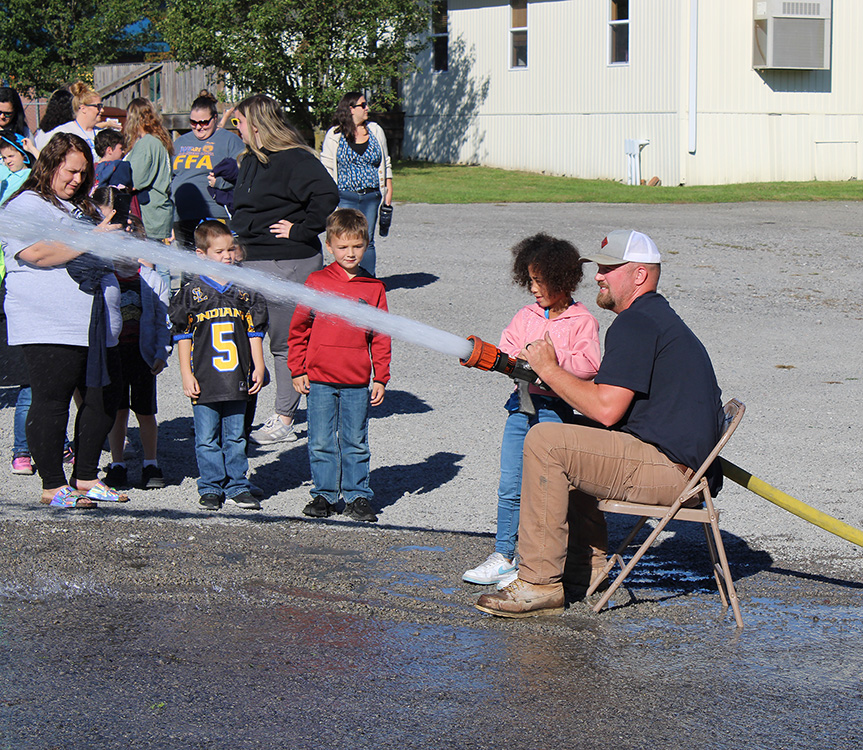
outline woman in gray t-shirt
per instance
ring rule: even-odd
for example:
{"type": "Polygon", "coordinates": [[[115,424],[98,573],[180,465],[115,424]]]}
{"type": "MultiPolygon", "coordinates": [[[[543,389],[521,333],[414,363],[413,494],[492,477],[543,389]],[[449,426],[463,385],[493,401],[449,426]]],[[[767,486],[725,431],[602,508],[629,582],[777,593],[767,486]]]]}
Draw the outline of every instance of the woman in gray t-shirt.
{"type": "MultiPolygon", "coordinates": [[[[34,228],[71,229],[79,217],[100,220],[95,207],[87,198],[93,179],[93,162],[89,147],[78,135],[58,133],[43,150],[28,180],[6,205],[3,216],[7,295],[5,302],[9,345],[21,345],[29,370],[32,400],[27,422],[27,439],[43,485],[41,503],[62,507],[92,508],[96,500],[123,501],[127,499],[98,480],[98,465],[102,444],[113,424],[119,397],[117,339],[122,323],[119,310],[119,287],[110,267],[61,242],[33,238],[34,228]],[[71,479],[67,485],[63,462],[64,439],[72,395],[77,388],[84,399],[76,416],[74,437],[76,458],[71,479]]],[[[96,231],[120,229],[107,220],[97,224],[96,231]]]]}

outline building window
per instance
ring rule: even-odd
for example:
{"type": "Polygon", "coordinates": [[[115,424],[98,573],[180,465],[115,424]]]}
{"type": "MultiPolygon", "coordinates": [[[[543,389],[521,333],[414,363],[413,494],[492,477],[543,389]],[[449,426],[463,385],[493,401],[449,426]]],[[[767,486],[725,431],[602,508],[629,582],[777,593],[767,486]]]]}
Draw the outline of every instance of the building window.
{"type": "Polygon", "coordinates": [[[432,29],[433,71],[448,71],[448,0],[435,0],[432,4],[432,29]]]}
{"type": "Polygon", "coordinates": [[[511,0],[511,59],[510,63],[512,68],[522,68],[527,67],[527,4],[526,0],[511,0]]]}
{"type": "Polygon", "coordinates": [[[609,64],[627,64],[629,60],[629,0],[610,0],[609,43],[609,64]]]}

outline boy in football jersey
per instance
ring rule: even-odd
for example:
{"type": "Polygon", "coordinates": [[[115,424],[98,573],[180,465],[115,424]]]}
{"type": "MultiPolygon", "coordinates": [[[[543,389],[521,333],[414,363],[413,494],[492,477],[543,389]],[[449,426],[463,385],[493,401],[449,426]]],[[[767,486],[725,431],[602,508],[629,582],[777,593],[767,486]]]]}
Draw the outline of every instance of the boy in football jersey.
{"type": "MultiPolygon", "coordinates": [[[[200,476],[198,480],[199,504],[207,510],[219,510],[226,500],[243,509],[260,509],[260,504],[251,493],[246,475],[248,468],[244,427],[244,416],[249,395],[257,393],[264,383],[265,371],[262,340],[267,326],[267,309],[265,299],[256,293],[240,289],[217,278],[202,275],[193,278],[180,289],[170,302],[169,315],[178,352],[184,394],[192,399],[197,462],[200,476]]],[[[194,233],[196,253],[217,263],[235,264],[240,256],[233,237],[225,225],[217,220],[205,220],[199,224],[194,233]]],[[[214,265],[213,273],[218,275],[218,266],[214,265]]]]}

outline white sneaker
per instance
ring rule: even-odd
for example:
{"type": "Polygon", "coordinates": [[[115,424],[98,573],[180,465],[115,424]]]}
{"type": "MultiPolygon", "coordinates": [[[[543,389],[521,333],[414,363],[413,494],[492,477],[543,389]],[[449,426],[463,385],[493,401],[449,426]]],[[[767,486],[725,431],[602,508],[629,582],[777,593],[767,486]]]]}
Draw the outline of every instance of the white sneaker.
{"type": "Polygon", "coordinates": [[[516,573],[517,569],[516,560],[509,560],[499,553],[495,552],[488,557],[485,561],[478,566],[465,572],[462,577],[464,581],[481,585],[487,585],[497,583],[507,576],[516,573]]]}
{"type": "Polygon", "coordinates": [[[497,590],[501,590],[505,588],[518,578],[518,570],[517,567],[514,571],[506,575],[500,580],[497,582],[496,587],[497,590]]]}
{"type": "Polygon", "coordinates": [[[274,414],[266,421],[262,427],[257,430],[253,431],[249,434],[249,439],[253,442],[259,445],[265,445],[283,442],[295,442],[298,438],[294,430],[294,424],[285,425],[278,414],[274,414]]]}

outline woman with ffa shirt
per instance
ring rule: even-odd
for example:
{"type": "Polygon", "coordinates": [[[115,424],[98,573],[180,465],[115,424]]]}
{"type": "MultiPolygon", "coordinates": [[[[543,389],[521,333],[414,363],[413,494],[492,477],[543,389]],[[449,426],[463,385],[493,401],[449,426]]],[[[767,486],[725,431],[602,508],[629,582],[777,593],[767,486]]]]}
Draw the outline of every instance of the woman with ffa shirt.
{"type": "MultiPolygon", "coordinates": [[[[175,139],[174,146],[172,192],[174,203],[174,235],[181,246],[192,248],[194,230],[201,220],[208,218],[225,219],[229,216],[224,207],[214,201],[208,191],[208,174],[221,162],[227,158],[234,159],[245,149],[242,141],[236,134],[218,127],[216,101],[210,96],[203,95],[198,97],[192,104],[189,120],[192,131],[175,139]]],[[[227,185],[217,184],[220,189],[227,185]]]]}

